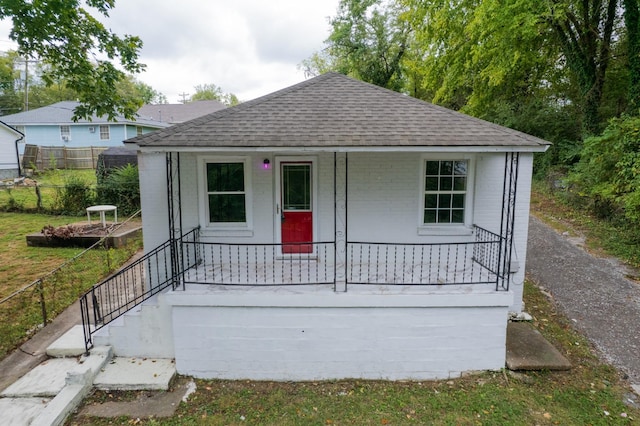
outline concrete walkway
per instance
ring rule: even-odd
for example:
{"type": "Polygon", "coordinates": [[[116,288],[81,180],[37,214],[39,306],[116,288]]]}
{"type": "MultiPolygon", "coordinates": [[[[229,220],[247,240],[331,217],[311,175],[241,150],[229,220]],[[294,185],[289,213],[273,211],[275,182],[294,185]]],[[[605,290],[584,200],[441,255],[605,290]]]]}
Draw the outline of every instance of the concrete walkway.
{"type": "Polygon", "coordinates": [[[603,358],[624,373],[636,391],[640,390],[640,301],[640,284],[626,277],[638,275],[629,270],[614,259],[596,257],[586,252],[581,239],[559,234],[536,218],[531,216],[527,256],[527,274],[531,280],[551,293],[560,310],[574,323],[575,327],[593,343],[603,358]]]}

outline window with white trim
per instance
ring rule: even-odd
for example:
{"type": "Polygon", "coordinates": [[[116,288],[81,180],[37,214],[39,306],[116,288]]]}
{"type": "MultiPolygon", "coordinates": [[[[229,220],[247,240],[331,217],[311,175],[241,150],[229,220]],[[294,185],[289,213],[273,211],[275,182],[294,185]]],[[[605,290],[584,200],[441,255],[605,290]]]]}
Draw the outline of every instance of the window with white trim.
{"type": "Polygon", "coordinates": [[[101,125],[99,126],[100,136],[100,140],[109,140],[110,138],[110,126],[108,125],[101,125]]]}
{"type": "Polygon", "coordinates": [[[242,224],[247,223],[247,198],[245,172],[245,163],[241,161],[235,162],[219,162],[206,162],[206,172],[207,216],[209,224],[242,224]]]}
{"type": "Polygon", "coordinates": [[[143,128],[140,126],[136,126],[136,136],[141,136],[143,133],[143,128]]]}
{"type": "Polygon", "coordinates": [[[70,126],[68,125],[60,125],[60,132],[61,140],[66,141],[67,141],[71,140],[70,131],[70,126]]]}
{"type": "Polygon", "coordinates": [[[469,160],[434,160],[428,159],[425,165],[423,214],[422,221],[423,225],[457,224],[462,226],[465,222],[465,214],[467,207],[467,199],[469,183],[469,160]]]}

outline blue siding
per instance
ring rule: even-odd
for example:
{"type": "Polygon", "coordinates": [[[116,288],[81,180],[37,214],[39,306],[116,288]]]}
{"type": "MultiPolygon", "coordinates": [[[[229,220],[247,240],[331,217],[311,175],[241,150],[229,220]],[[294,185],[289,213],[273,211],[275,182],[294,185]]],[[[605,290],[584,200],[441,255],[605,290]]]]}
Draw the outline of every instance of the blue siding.
{"type": "MultiPolygon", "coordinates": [[[[61,136],[60,125],[24,125],[25,141],[19,144],[19,150],[21,155],[24,151],[24,143],[41,146],[65,146],[70,148],[85,147],[113,147],[124,146],[123,141],[137,135],[137,126],[115,123],[108,124],[109,128],[109,139],[101,139],[100,130],[100,124],[94,124],[81,123],[77,124],[69,124],[70,133],[70,137],[68,141],[64,141],[61,136]],[[89,131],[93,127],[94,132],[89,131]]],[[[143,133],[148,133],[158,129],[142,126],[143,133]]]]}

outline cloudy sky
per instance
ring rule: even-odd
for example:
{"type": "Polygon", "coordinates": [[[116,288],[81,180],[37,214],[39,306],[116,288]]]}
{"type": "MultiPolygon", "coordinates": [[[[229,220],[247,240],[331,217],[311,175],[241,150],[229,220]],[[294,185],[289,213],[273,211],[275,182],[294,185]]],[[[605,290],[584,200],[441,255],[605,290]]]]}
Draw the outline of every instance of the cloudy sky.
{"type": "MultiPolygon", "coordinates": [[[[130,34],[139,36],[144,42],[140,61],[148,66],[146,71],[136,77],[166,95],[170,103],[179,102],[181,93],[193,94],[195,85],[212,83],[246,101],[302,81],[306,76],[296,68],[299,63],[323,47],[323,42],[329,34],[328,18],[336,15],[339,0],[117,0],[115,7],[105,24],[119,35],[130,34]]],[[[0,24],[0,51],[15,48],[8,40],[10,23],[3,20],[0,24]]]]}

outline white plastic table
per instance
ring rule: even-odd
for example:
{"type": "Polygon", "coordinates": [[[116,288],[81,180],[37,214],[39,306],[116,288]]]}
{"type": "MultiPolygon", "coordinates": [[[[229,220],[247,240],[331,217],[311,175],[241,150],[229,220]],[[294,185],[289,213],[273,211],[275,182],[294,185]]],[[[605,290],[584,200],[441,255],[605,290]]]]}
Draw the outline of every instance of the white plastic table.
{"type": "Polygon", "coordinates": [[[106,227],[105,213],[109,211],[114,211],[114,223],[117,223],[117,206],[111,205],[97,205],[91,206],[86,208],[88,220],[89,224],[91,224],[91,213],[96,212],[100,213],[100,217],[103,228],[106,227]]]}

